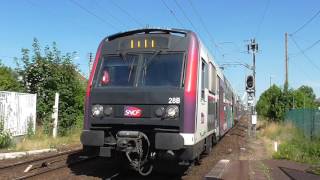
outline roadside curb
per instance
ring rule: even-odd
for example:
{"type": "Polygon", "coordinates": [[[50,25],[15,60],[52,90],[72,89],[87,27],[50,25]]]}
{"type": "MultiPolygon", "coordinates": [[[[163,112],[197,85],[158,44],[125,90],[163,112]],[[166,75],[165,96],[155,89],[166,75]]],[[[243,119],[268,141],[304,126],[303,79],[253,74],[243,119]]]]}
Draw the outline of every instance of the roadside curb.
{"type": "Polygon", "coordinates": [[[13,159],[22,157],[30,155],[35,155],[44,153],[53,152],[57,152],[57,149],[42,149],[40,150],[33,150],[22,152],[18,152],[4,153],[0,153],[0,160],[13,159]]]}

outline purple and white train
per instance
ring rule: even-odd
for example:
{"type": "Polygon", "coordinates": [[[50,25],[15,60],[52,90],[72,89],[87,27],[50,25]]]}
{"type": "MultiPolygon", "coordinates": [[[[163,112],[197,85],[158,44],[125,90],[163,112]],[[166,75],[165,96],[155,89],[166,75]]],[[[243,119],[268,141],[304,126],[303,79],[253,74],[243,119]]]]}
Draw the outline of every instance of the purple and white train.
{"type": "Polygon", "coordinates": [[[84,127],[81,138],[84,149],[94,150],[99,156],[108,157],[118,156],[123,157],[130,166],[142,175],[147,175],[152,171],[153,162],[169,155],[181,162],[190,162],[198,159],[201,153],[210,151],[215,143],[233,126],[235,121],[241,114],[242,109],[238,97],[206,48],[194,32],[188,30],[174,29],[153,29],[140,29],[114,34],[103,39],[99,46],[89,79],[86,96],[84,127]]]}

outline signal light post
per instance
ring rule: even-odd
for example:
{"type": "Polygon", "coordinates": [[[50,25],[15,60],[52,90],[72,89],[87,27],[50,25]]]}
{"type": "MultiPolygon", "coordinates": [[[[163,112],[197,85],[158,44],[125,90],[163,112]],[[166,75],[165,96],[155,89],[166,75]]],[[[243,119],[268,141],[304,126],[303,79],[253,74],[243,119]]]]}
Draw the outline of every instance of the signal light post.
{"type": "Polygon", "coordinates": [[[247,76],[246,83],[246,89],[248,96],[248,106],[250,103],[251,109],[251,121],[250,121],[248,129],[249,129],[249,135],[251,135],[251,130],[253,130],[255,136],[256,129],[257,115],[255,107],[255,103],[256,85],[255,87],[256,72],[255,67],[256,69],[255,56],[258,50],[258,43],[255,42],[255,39],[251,39],[250,44],[247,45],[248,54],[250,52],[252,52],[253,58],[253,66],[252,71],[253,69],[253,75],[251,75],[247,76]]]}

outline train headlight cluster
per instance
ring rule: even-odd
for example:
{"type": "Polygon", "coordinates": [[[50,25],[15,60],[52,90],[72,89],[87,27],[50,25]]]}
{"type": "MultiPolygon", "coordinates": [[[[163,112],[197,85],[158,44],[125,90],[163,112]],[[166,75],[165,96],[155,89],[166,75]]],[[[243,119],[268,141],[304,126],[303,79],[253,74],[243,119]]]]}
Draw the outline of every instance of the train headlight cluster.
{"type": "Polygon", "coordinates": [[[158,107],[160,108],[156,109],[155,114],[157,117],[163,117],[163,116],[165,113],[165,108],[163,107],[158,107]]]}
{"type": "Polygon", "coordinates": [[[171,105],[167,107],[166,110],[166,116],[170,118],[174,118],[178,116],[179,112],[179,110],[178,106],[174,105],[171,105]]]}
{"type": "Polygon", "coordinates": [[[108,116],[112,115],[113,112],[113,108],[110,106],[105,106],[103,111],[106,116],[108,116]]]}
{"type": "Polygon", "coordinates": [[[103,106],[101,105],[93,105],[92,108],[92,115],[95,117],[101,117],[103,114],[103,106]]]}
{"type": "Polygon", "coordinates": [[[112,115],[113,114],[113,110],[112,106],[107,106],[97,105],[93,105],[92,108],[92,113],[93,117],[102,117],[103,115],[108,116],[112,115]]]}

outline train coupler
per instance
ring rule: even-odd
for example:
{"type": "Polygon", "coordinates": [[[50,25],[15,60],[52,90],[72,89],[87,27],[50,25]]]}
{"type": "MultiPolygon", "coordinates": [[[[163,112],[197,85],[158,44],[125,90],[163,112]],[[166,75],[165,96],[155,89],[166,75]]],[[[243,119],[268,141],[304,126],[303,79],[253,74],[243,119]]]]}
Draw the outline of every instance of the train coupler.
{"type": "Polygon", "coordinates": [[[125,153],[128,160],[132,168],[137,171],[143,176],[147,176],[148,175],[152,172],[153,168],[153,164],[149,161],[153,159],[153,153],[150,153],[150,142],[147,136],[147,135],[142,132],[138,131],[119,131],[116,136],[117,142],[117,150],[125,153]]]}

